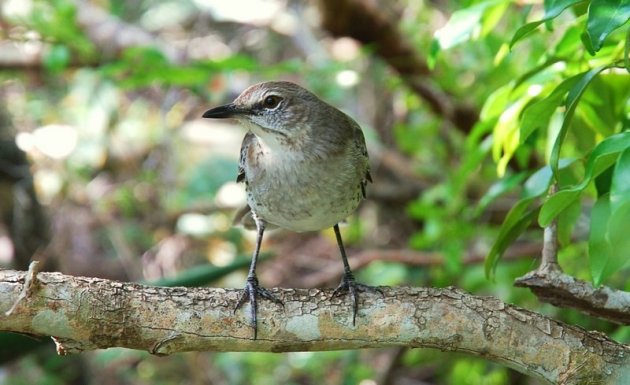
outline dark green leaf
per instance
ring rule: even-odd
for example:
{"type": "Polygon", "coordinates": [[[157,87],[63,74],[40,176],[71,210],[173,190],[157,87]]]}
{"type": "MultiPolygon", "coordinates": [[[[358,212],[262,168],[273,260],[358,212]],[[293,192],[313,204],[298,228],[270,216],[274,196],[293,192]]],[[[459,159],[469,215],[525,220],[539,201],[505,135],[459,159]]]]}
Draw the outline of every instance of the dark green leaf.
{"type": "Polygon", "coordinates": [[[493,276],[497,263],[509,245],[521,235],[533,220],[539,210],[530,210],[530,206],[535,198],[525,198],[517,202],[508,213],[502,225],[498,236],[485,260],[485,275],[491,278],[493,276]]]}
{"type": "MultiPolygon", "coordinates": [[[[145,283],[154,286],[161,286],[172,287],[176,286],[193,287],[203,286],[216,281],[237,270],[246,268],[250,263],[250,258],[246,257],[238,257],[229,265],[219,267],[208,264],[200,265],[190,268],[180,273],[177,277],[171,278],[165,278],[145,283]]],[[[268,252],[260,256],[264,259],[269,257],[268,252]]]]}
{"type": "Polygon", "coordinates": [[[630,196],[626,196],[626,199],[615,204],[611,201],[610,209],[611,213],[607,228],[607,232],[606,236],[611,249],[611,258],[608,264],[608,270],[614,273],[630,261],[630,236],[627,234],[630,227],[630,196]]]}
{"type": "Polygon", "coordinates": [[[592,0],[589,7],[587,24],[585,34],[585,40],[588,41],[587,48],[592,55],[599,51],[608,35],[627,22],[630,18],[630,0],[592,0]]]}
{"type": "Polygon", "coordinates": [[[478,205],[475,211],[476,215],[477,215],[487,208],[487,206],[500,196],[512,190],[516,187],[521,184],[524,179],[526,175],[525,173],[519,173],[517,174],[509,175],[501,179],[492,185],[484,195],[479,201],[478,205]]]}
{"type": "Polygon", "coordinates": [[[601,174],[594,178],[594,182],[597,193],[597,197],[600,197],[604,195],[609,194],[612,182],[612,178],[614,169],[614,166],[610,166],[605,170],[601,174]]]}
{"type": "Polygon", "coordinates": [[[611,274],[612,270],[608,265],[612,259],[612,250],[606,236],[608,223],[610,216],[610,205],[608,196],[604,196],[597,200],[591,212],[591,218],[589,240],[589,264],[594,285],[599,286],[605,278],[611,274]]]}
{"type": "Polygon", "coordinates": [[[557,225],[557,231],[558,241],[560,245],[569,245],[571,241],[571,236],[572,236],[575,225],[581,214],[581,203],[579,198],[571,204],[558,216],[557,225]]]}
{"type": "Polygon", "coordinates": [[[630,201],[630,144],[620,155],[616,163],[614,170],[610,192],[610,199],[612,210],[615,211],[617,207],[625,204],[625,202],[630,201]]]}

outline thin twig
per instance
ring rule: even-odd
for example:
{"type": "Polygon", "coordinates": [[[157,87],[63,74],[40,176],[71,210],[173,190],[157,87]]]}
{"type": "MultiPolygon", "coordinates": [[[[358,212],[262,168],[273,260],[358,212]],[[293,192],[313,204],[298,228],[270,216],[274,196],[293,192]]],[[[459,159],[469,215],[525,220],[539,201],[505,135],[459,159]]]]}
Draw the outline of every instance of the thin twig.
{"type": "Polygon", "coordinates": [[[29,266],[25,279],[23,288],[16,300],[9,310],[4,313],[7,317],[11,315],[22,301],[30,296],[31,293],[36,284],[36,278],[39,268],[39,261],[32,261],[29,266]]]}

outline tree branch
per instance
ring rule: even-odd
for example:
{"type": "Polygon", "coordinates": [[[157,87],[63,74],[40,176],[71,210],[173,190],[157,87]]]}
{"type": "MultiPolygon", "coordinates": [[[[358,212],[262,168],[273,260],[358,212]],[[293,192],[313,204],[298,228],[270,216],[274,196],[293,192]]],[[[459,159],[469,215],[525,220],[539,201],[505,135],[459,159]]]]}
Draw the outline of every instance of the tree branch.
{"type": "Polygon", "coordinates": [[[285,302],[284,308],[263,300],[259,309],[259,340],[253,340],[247,311],[232,311],[240,290],[213,288],[164,288],[92,278],[67,276],[59,273],[38,273],[30,284],[27,297],[18,301],[24,289],[27,272],[0,270],[0,330],[43,336],[52,335],[61,354],[114,346],[146,350],[154,354],[168,354],[194,350],[284,352],[387,347],[392,346],[425,347],[468,353],[499,362],[549,383],[576,384],[623,384],[630,370],[630,349],[609,339],[600,333],[589,332],[511,305],[507,305],[492,297],[475,297],[454,288],[383,288],[383,295],[364,293],[356,326],[352,325],[351,307],[348,298],[331,298],[332,290],[275,289],[274,293],[285,302]],[[3,315],[18,302],[10,316],[3,315]]]}
{"type": "MultiPolygon", "coordinates": [[[[515,280],[515,286],[528,288],[543,302],[549,303],[555,306],[576,309],[584,313],[616,323],[626,325],[630,324],[630,293],[603,286],[595,289],[590,283],[575,278],[563,272],[557,261],[558,244],[557,233],[557,220],[553,220],[544,230],[542,255],[540,266],[535,270],[515,280]]],[[[550,188],[549,195],[557,193],[557,187],[554,183],[550,188]]]]}

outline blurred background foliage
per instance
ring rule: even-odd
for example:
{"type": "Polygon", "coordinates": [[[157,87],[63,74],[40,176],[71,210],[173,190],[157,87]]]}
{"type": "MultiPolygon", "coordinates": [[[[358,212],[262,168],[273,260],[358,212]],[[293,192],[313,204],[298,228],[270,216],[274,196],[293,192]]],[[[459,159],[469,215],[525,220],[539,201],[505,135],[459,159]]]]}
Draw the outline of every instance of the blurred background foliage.
{"type": "MultiPolygon", "coordinates": [[[[366,133],[375,183],[369,186],[369,199],[343,229],[360,281],[375,285],[457,286],[476,294],[489,295],[628,342],[627,329],[568,310],[540,304],[528,290],[512,287],[513,280],[536,267],[544,225],[558,221],[561,266],[575,277],[629,290],[630,157],[629,1],[440,1],[402,0],[377,4],[367,0],[340,1],[98,0],[5,0],[0,7],[0,267],[25,269],[32,258],[44,261],[47,269],[72,274],[173,285],[242,287],[254,235],[232,225],[232,215],[244,202],[243,188],[234,183],[242,129],[230,123],[203,121],[198,117],[209,107],[230,100],[251,83],[273,79],[297,81],[356,118],[366,133]],[[342,5],[353,4],[380,22],[372,25],[344,10],[342,5]],[[551,185],[559,192],[546,198],[551,185]]],[[[67,357],[56,357],[51,343],[0,333],[0,384],[479,384],[534,384],[538,383],[497,364],[461,355],[417,349],[275,354],[249,353],[191,353],[159,358],[140,352],[114,349],[67,357]]],[[[265,287],[334,287],[342,269],[332,233],[300,234],[278,231],[266,240],[267,255],[258,272],[265,287]]]]}

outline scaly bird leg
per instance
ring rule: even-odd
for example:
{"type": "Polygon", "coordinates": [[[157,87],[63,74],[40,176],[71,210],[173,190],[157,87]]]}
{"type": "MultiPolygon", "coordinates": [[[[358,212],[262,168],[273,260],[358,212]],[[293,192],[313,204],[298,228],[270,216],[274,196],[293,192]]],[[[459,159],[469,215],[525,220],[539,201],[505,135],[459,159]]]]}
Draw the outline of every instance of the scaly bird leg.
{"type": "Polygon", "coordinates": [[[339,224],[334,224],[334,230],[344,266],[344,273],[341,281],[333,293],[333,298],[344,292],[348,292],[351,296],[353,313],[353,327],[356,323],[356,317],[358,310],[358,291],[377,292],[383,294],[381,290],[377,288],[358,283],[357,283],[351,270],[348,261],[343,243],[338,225],[339,224]]]}
{"type": "Polygon", "coordinates": [[[250,323],[254,331],[254,339],[257,339],[257,296],[267,299],[277,304],[284,306],[283,302],[277,298],[268,290],[259,286],[256,274],[256,267],[265,227],[264,222],[258,218],[253,214],[254,219],[257,227],[257,235],[255,248],[249,270],[246,285],[243,292],[240,297],[234,310],[235,313],[248,299],[250,304],[250,323]]]}

